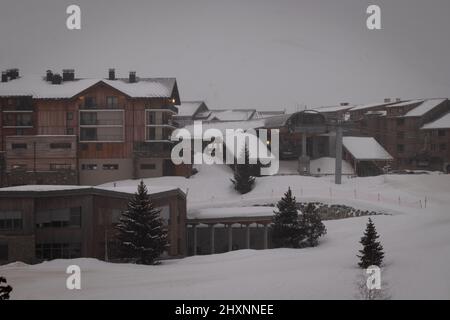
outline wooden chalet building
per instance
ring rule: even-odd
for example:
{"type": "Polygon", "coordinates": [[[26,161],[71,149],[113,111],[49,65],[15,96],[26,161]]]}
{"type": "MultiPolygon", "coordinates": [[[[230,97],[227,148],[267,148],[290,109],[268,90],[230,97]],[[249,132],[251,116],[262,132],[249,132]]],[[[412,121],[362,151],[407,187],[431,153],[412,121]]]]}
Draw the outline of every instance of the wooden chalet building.
{"type": "Polygon", "coordinates": [[[74,70],[64,70],[61,75],[49,71],[43,76],[20,76],[17,68],[3,72],[0,87],[0,150],[1,186],[28,184],[72,184],[95,185],[115,180],[170,175],[190,175],[191,168],[187,166],[174,166],[170,159],[171,144],[170,136],[175,127],[172,117],[177,114],[180,101],[176,78],[139,78],[135,72],[130,72],[127,78],[117,78],[114,69],[110,69],[106,79],[76,79],[74,70]]]}

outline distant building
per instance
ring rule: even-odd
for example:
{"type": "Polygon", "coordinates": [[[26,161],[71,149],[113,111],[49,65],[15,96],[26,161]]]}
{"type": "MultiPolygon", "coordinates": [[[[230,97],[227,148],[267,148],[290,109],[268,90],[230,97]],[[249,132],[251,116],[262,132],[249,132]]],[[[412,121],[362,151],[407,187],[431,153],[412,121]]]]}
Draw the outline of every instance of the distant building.
{"type": "MultiPolygon", "coordinates": [[[[34,185],[4,188],[0,189],[0,264],[21,261],[27,263],[36,263],[41,261],[62,258],[70,258],[89,257],[104,260],[115,260],[121,258],[118,253],[114,227],[134,192],[136,188],[121,187],[113,188],[99,187],[34,185]]],[[[168,230],[169,248],[165,256],[185,256],[186,200],[186,195],[180,189],[161,189],[149,187],[149,194],[155,206],[161,209],[161,215],[168,230]]]]}
{"type": "Polygon", "coordinates": [[[423,99],[355,107],[349,110],[352,130],[352,134],[364,136],[374,137],[393,158],[392,166],[397,169],[447,170],[446,167],[450,161],[449,155],[446,150],[450,147],[446,138],[446,131],[439,131],[431,124],[436,122],[450,111],[450,102],[447,98],[440,99],[423,99]]]}
{"type": "Polygon", "coordinates": [[[173,116],[177,114],[180,101],[176,80],[172,78],[141,78],[134,72],[130,72],[128,78],[117,78],[114,69],[109,70],[108,78],[88,79],[75,78],[75,70],[63,70],[62,75],[49,71],[43,76],[20,76],[17,68],[3,73],[0,85],[0,151],[1,185],[38,184],[72,184],[95,185],[114,180],[171,175],[190,176],[190,166],[174,166],[170,158],[171,145],[170,136],[175,127],[173,116]]]}

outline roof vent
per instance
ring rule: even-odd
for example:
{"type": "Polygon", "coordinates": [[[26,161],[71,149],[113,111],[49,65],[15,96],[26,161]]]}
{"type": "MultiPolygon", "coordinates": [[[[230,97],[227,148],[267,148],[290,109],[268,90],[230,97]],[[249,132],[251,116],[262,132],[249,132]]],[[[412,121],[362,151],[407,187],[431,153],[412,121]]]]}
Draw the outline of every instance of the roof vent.
{"type": "Polygon", "coordinates": [[[57,85],[61,84],[63,79],[62,78],[60,74],[53,74],[52,80],[52,84],[57,85]]]}
{"type": "Polygon", "coordinates": [[[52,82],[53,74],[54,73],[50,70],[47,70],[46,73],[46,81],[51,82],[52,82]]]}
{"type": "Polygon", "coordinates": [[[349,106],[349,103],[347,102],[344,102],[340,103],[340,106],[349,106]]]}
{"type": "Polygon", "coordinates": [[[73,69],[64,69],[63,72],[62,80],[65,81],[74,81],[75,79],[75,70],[73,69]]]}
{"type": "Polygon", "coordinates": [[[2,72],[1,78],[1,82],[6,83],[4,82],[8,82],[8,77],[6,72],[2,72]]]}
{"type": "Polygon", "coordinates": [[[135,83],[136,81],[136,72],[134,71],[130,71],[129,74],[129,83],[135,83]]]}
{"type": "Polygon", "coordinates": [[[114,68],[110,68],[109,70],[108,77],[109,80],[116,80],[115,77],[115,70],[114,68]]]}

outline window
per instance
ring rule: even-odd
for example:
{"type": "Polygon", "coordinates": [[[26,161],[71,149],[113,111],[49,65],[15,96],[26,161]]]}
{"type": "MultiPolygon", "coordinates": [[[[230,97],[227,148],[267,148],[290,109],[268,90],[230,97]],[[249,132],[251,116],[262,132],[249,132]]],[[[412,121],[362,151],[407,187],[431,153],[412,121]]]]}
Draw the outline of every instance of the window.
{"type": "Polygon", "coordinates": [[[96,105],[95,97],[85,97],[85,107],[92,108],[94,108],[96,105]]]}
{"type": "Polygon", "coordinates": [[[22,212],[20,211],[16,211],[12,210],[10,211],[0,211],[0,230],[9,230],[9,231],[22,229],[22,212]]]}
{"type": "Polygon", "coordinates": [[[119,165],[117,164],[103,164],[102,167],[103,170],[117,170],[119,169],[119,165]]]}
{"type": "Polygon", "coordinates": [[[155,112],[147,112],[147,122],[146,124],[148,125],[155,124],[155,112]]]}
{"type": "Polygon", "coordinates": [[[438,135],[439,137],[443,137],[447,135],[446,134],[445,130],[438,130],[438,135]]]}
{"type": "Polygon", "coordinates": [[[81,258],[81,243],[38,243],[36,246],[36,258],[41,260],[62,259],[66,259],[81,258]]]}
{"type": "Polygon", "coordinates": [[[72,144],[70,143],[50,143],[50,148],[53,149],[70,149],[72,146],[72,144]]]}
{"type": "Polygon", "coordinates": [[[71,168],[71,164],[50,164],[50,171],[66,170],[70,170],[71,168]]]}
{"type": "Polygon", "coordinates": [[[27,144],[25,143],[13,143],[12,142],[11,147],[13,150],[16,149],[27,149],[27,144]]]}
{"type": "Polygon", "coordinates": [[[21,136],[24,135],[24,129],[22,128],[17,128],[16,130],[16,134],[17,136],[21,136]]]}
{"type": "Polygon", "coordinates": [[[107,96],[107,107],[110,108],[116,108],[118,105],[118,97],[113,96],[109,96],[108,98],[107,96]]]}
{"type": "Polygon", "coordinates": [[[148,137],[147,135],[147,140],[156,140],[156,132],[155,128],[149,127],[147,129],[148,137]]]}
{"type": "Polygon", "coordinates": [[[97,164],[82,164],[81,168],[83,169],[81,170],[97,170],[97,164]]]}
{"type": "Polygon", "coordinates": [[[53,209],[49,209],[37,211],[36,216],[36,228],[48,228],[79,227],[81,226],[81,207],[72,207],[74,208],[53,209]]]}
{"type": "Polygon", "coordinates": [[[446,149],[446,145],[447,144],[443,143],[439,145],[439,150],[441,151],[445,151],[446,149]]]}
{"type": "Polygon", "coordinates": [[[398,144],[397,147],[397,152],[399,153],[403,153],[404,151],[404,145],[402,144],[398,144]]]}
{"type": "Polygon", "coordinates": [[[72,128],[67,128],[66,130],[66,134],[69,135],[74,135],[74,129],[72,128]]]}
{"type": "Polygon", "coordinates": [[[403,126],[405,122],[405,119],[401,118],[400,118],[396,120],[397,125],[399,126],[403,126]]]}
{"type": "Polygon", "coordinates": [[[16,126],[32,126],[32,115],[27,113],[23,113],[25,114],[19,114],[17,115],[16,126]]]}
{"type": "Polygon", "coordinates": [[[97,140],[97,129],[95,128],[80,128],[80,141],[93,141],[97,140]]]}
{"type": "Polygon", "coordinates": [[[147,163],[149,164],[141,164],[140,168],[142,169],[140,170],[154,170],[156,169],[156,165],[151,163],[147,163]]]}
{"type": "Polygon", "coordinates": [[[81,151],[87,151],[89,146],[88,144],[80,144],[80,147],[81,151]]]}
{"type": "Polygon", "coordinates": [[[171,206],[168,205],[158,208],[160,211],[160,216],[163,221],[163,224],[166,225],[170,225],[170,207],[171,206]]]}
{"type": "Polygon", "coordinates": [[[432,152],[433,151],[436,151],[436,144],[431,144],[430,148],[432,152]]]}
{"type": "Polygon", "coordinates": [[[66,116],[66,120],[68,121],[73,120],[73,112],[67,112],[66,116]]]}
{"type": "Polygon", "coordinates": [[[96,150],[98,151],[102,151],[103,149],[103,144],[101,143],[97,143],[96,146],[96,150]]]}
{"type": "Polygon", "coordinates": [[[6,241],[0,241],[0,261],[7,261],[9,259],[8,244],[6,241]]]}
{"type": "Polygon", "coordinates": [[[400,139],[404,139],[404,132],[397,132],[397,138],[400,139]]]}

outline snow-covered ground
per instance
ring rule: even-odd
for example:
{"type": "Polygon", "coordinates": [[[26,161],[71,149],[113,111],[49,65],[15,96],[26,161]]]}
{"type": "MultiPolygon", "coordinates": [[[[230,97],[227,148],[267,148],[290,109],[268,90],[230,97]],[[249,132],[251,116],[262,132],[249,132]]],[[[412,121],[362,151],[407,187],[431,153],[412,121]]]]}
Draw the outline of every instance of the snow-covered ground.
{"type": "MultiPolygon", "coordinates": [[[[325,221],[328,232],[318,247],[305,249],[244,250],[221,254],[165,261],[160,266],[143,266],[107,263],[91,259],[59,260],[32,266],[17,263],[0,267],[0,272],[14,288],[12,299],[104,299],[112,298],[129,299],[311,299],[315,298],[332,299],[353,299],[357,293],[356,282],[361,272],[356,266],[357,260],[356,255],[360,246],[358,242],[365,228],[367,217],[325,221]],[[65,268],[71,264],[80,265],[82,272],[82,290],[67,290],[65,268]]],[[[231,173],[226,166],[199,166],[199,173],[189,179],[170,177],[146,179],[148,187],[178,186],[188,192],[188,209],[191,216],[208,207],[238,207],[272,202],[278,198],[291,186],[298,200],[318,200],[349,205],[354,207],[381,210],[392,214],[373,217],[386,253],[386,265],[382,274],[384,281],[388,284],[390,296],[395,299],[450,299],[450,278],[447,273],[450,268],[450,176],[433,173],[425,175],[394,175],[365,178],[344,179],[342,186],[334,186],[331,177],[318,178],[294,176],[279,176],[258,178],[254,190],[246,196],[236,195],[229,180],[231,173]]],[[[116,183],[122,188],[135,188],[137,181],[128,180],[116,183]]]]}

